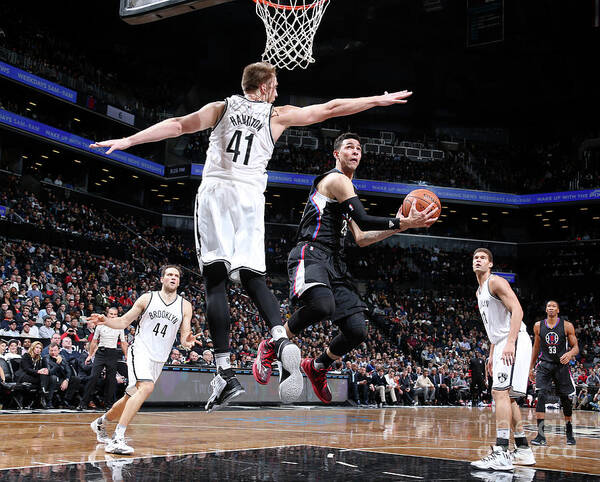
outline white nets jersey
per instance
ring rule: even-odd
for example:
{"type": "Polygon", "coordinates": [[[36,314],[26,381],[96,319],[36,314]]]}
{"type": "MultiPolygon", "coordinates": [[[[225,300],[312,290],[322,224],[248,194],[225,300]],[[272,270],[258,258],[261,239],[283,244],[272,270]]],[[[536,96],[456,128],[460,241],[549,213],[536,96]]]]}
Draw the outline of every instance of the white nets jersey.
{"type": "MultiPolygon", "coordinates": [[[[477,295],[478,307],[489,339],[492,344],[496,345],[508,336],[510,329],[511,312],[506,307],[501,300],[490,293],[489,288],[489,282],[493,275],[490,275],[483,285],[477,291],[477,295]]],[[[526,332],[526,325],[521,321],[520,331],[526,332]]]]}
{"type": "Polygon", "coordinates": [[[274,147],[270,124],[273,105],[267,102],[253,101],[239,95],[233,95],[225,100],[225,109],[222,116],[212,131],[203,174],[203,179],[209,179],[214,178],[251,184],[264,192],[267,184],[267,164],[271,158],[274,147]]]}
{"type": "Polygon", "coordinates": [[[161,297],[160,292],[155,292],[150,292],[150,300],[140,319],[136,332],[133,344],[137,347],[141,345],[147,352],[148,356],[152,361],[165,363],[168,358],[183,318],[183,298],[178,295],[173,302],[166,304],[161,297]]]}

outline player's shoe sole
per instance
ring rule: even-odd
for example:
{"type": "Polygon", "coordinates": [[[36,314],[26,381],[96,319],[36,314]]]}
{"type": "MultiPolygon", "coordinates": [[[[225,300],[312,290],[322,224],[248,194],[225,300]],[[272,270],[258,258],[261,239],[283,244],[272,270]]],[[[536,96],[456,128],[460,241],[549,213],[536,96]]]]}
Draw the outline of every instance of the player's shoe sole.
{"type": "Polygon", "coordinates": [[[303,390],[304,383],[302,374],[300,370],[301,356],[301,352],[298,346],[286,340],[279,346],[279,361],[280,375],[279,394],[280,398],[283,403],[292,403],[299,398],[303,390]]]}

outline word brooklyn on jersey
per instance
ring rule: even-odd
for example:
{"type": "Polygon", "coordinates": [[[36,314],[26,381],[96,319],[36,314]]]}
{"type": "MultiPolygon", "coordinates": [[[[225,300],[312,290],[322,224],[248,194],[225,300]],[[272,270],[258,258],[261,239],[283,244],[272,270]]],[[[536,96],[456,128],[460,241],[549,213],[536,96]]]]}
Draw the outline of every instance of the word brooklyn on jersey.
{"type": "Polygon", "coordinates": [[[157,317],[162,319],[163,320],[172,322],[174,324],[180,321],[178,316],[177,315],[166,310],[154,310],[149,312],[148,313],[148,317],[152,320],[157,317]]]}

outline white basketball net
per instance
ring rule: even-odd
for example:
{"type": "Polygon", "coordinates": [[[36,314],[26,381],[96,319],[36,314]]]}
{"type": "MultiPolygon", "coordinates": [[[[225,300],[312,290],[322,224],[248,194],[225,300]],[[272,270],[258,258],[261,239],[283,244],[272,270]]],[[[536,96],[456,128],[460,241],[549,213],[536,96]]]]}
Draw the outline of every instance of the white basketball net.
{"type": "Polygon", "coordinates": [[[276,67],[291,70],[297,67],[305,69],[316,60],[312,57],[314,36],[330,0],[254,0],[256,4],[256,12],[265,25],[267,40],[265,50],[262,55],[262,60],[267,61],[276,67]]]}

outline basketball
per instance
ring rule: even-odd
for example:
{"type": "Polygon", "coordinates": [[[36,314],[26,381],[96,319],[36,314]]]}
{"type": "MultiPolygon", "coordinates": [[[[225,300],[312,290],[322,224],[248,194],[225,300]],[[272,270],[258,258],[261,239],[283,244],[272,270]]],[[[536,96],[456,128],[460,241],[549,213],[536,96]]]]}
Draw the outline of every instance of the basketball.
{"type": "Polygon", "coordinates": [[[441,214],[442,206],[440,201],[437,195],[431,191],[426,189],[416,189],[407,194],[402,205],[402,215],[406,217],[408,216],[414,199],[416,202],[416,208],[418,211],[422,211],[428,207],[431,203],[435,203],[438,208],[438,216],[441,214]]]}

